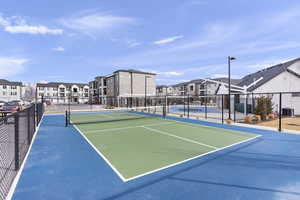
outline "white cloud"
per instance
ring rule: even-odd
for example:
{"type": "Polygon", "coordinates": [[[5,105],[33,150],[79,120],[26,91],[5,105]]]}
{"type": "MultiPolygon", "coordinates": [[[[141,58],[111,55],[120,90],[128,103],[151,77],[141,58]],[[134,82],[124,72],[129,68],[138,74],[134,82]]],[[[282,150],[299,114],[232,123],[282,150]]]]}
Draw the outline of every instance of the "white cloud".
{"type": "Polygon", "coordinates": [[[51,49],[54,51],[62,52],[66,50],[62,47],[60,46],[55,48],[51,49]]]}
{"type": "Polygon", "coordinates": [[[128,44],[130,45],[128,46],[133,47],[140,46],[142,44],[138,42],[133,42],[128,44]]]}
{"type": "Polygon", "coordinates": [[[46,34],[59,35],[63,34],[63,30],[61,29],[51,29],[46,26],[40,25],[29,25],[26,21],[26,20],[18,16],[14,16],[5,18],[1,16],[0,17],[0,27],[3,26],[1,27],[5,30],[4,31],[14,34],[20,33],[31,34],[39,34],[44,35],[46,34]]]}
{"type": "Polygon", "coordinates": [[[173,71],[160,71],[151,69],[147,69],[143,68],[144,69],[140,69],[138,70],[152,73],[156,73],[155,74],[167,77],[176,76],[180,76],[184,74],[183,72],[173,71]]]}
{"type": "Polygon", "coordinates": [[[181,72],[171,71],[167,71],[169,72],[163,72],[162,74],[166,75],[167,76],[180,76],[184,74],[181,72]]]}
{"type": "Polygon", "coordinates": [[[22,26],[7,26],[3,29],[6,31],[10,33],[21,33],[36,34],[40,34],[44,35],[46,34],[59,35],[63,34],[63,30],[61,29],[49,29],[48,27],[44,26],[31,26],[26,25],[22,26]]]}
{"type": "Polygon", "coordinates": [[[95,13],[86,15],[86,12],[85,15],[82,15],[64,19],[61,19],[60,22],[61,24],[70,29],[71,29],[82,32],[89,35],[96,33],[100,33],[102,32],[107,33],[116,29],[127,26],[132,25],[137,23],[137,19],[129,17],[124,17],[99,13],[95,13]]]}
{"type": "Polygon", "coordinates": [[[166,38],[159,40],[155,41],[152,43],[159,45],[160,45],[173,42],[179,39],[183,38],[183,36],[175,36],[173,37],[166,38]]]}
{"type": "MultiPolygon", "coordinates": [[[[213,78],[227,78],[228,76],[228,74],[214,74],[210,77],[213,78]]],[[[235,75],[231,75],[231,79],[239,79],[242,77],[235,75]]]]}
{"type": "Polygon", "coordinates": [[[23,72],[25,69],[25,68],[24,64],[28,62],[28,60],[26,59],[13,58],[5,57],[0,57],[0,77],[10,77],[18,74],[23,72]]]}

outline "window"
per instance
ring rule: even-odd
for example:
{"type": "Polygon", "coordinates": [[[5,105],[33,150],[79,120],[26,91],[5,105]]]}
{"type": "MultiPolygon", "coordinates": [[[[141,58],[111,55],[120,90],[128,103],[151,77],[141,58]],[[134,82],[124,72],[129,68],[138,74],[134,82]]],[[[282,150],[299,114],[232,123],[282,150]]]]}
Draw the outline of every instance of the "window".
{"type": "Polygon", "coordinates": [[[294,92],[296,93],[292,93],[292,97],[300,97],[300,92],[294,92]]]}
{"type": "Polygon", "coordinates": [[[78,88],[73,88],[73,92],[76,92],[74,93],[78,92],[78,88]]]}
{"type": "Polygon", "coordinates": [[[86,88],[85,87],[84,92],[88,92],[88,89],[86,88]]]}
{"type": "Polygon", "coordinates": [[[11,92],[12,97],[13,96],[16,96],[17,94],[17,92],[11,92]]]}
{"type": "Polygon", "coordinates": [[[60,88],[59,91],[61,92],[65,92],[65,88],[60,88]]]}
{"type": "Polygon", "coordinates": [[[194,90],[194,86],[192,84],[190,87],[190,91],[193,91],[194,90]]]}
{"type": "Polygon", "coordinates": [[[17,86],[11,86],[11,89],[17,89],[17,86]]]}
{"type": "Polygon", "coordinates": [[[54,86],[53,91],[57,91],[59,89],[55,87],[54,86]]]}
{"type": "Polygon", "coordinates": [[[66,96],[62,93],[61,92],[60,97],[64,97],[66,96]]]}
{"type": "Polygon", "coordinates": [[[44,91],[44,87],[39,87],[39,90],[44,91]]]}
{"type": "Polygon", "coordinates": [[[6,92],[3,91],[3,96],[6,96],[6,92]]]}
{"type": "Polygon", "coordinates": [[[57,93],[53,93],[54,98],[55,97],[58,96],[57,93]]]}
{"type": "Polygon", "coordinates": [[[44,96],[44,93],[39,93],[39,96],[44,96]]]}
{"type": "Polygon", "coordinates": [[[88,97],[88,94],[86,93],[85,92],[84,97],[88,97]]]}
{"type": "Polygon", "coordinates": [[[3,89],[6,89],[8,87],[5,85],[3,85],[3,89]]]}

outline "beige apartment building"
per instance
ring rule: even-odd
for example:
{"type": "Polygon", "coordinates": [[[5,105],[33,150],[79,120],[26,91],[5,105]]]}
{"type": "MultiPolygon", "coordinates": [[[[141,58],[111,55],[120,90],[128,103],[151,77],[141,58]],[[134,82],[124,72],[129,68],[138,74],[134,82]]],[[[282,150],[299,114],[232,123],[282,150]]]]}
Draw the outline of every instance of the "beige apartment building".
{"type": "Polygon", "coordinates": [[[156,74],[148,72],[144,72],[132,69],[126,70],[121,69],[116,71],[109,75],[96,77],[95,80],[89,83],[90,89],[90,101],[95,102],[106,103],[107,99],[111,97],[137,97],[152,96],[156,95],[156,74]]]}

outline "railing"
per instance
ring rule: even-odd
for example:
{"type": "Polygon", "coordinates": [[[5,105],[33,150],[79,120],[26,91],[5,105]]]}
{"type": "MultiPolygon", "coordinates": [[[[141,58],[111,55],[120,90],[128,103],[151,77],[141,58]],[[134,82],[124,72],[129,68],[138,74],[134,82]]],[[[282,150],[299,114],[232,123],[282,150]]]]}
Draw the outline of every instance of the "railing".
{"type": "Polygon", "coordinates": [[[36,103],[38,104],[33,104],[29,107],[25,109],[2,118],[0,118],[0,162],[0,199],[5,199],[9,191],[14,179],[18,172],[28,151],[34,135],[36,128],[42,117],[44,112],[43,103],[36,103]]]}

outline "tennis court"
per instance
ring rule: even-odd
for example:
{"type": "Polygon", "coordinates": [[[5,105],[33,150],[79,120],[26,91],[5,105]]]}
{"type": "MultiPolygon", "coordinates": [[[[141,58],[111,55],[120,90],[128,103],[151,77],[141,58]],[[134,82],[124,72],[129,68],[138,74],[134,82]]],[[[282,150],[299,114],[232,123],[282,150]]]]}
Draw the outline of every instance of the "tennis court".
{"type": "Polygon", "coordinates": [[[144,114],[139,114],[136,112],[125,111],[121,112],[93,113],[75,113],[70,116],[70,121],[75,127],[94,149],[108,164],[123,181],[127,181],[191,160],[243,142],[251,140],[259,136],[259,135],[230,130],[222,129],[161,118],[154,115],[144,114]]]}
{"type": "Polygon", "coordinates": [[[204,199],[241,199],[245,200],[260,199],[286,199],[295,200],[300,198],[299,172],[300,156],[299,149],[300,139],[299,135],[284,134],[274,131],[235,126],[169,116],[164,116],[137,110],[133,111],[87,112],[78,112],[72,111],[70,115],[56,114],[45,114],[34,137],[33,142],[9,194],[10,199],[18,200],[31,199],[82,199],[121,200],[143,199],[160,200],[189,199],[193,200],[204,199]],[[64,125],[70,119],[69,127],[64,125]]]}

